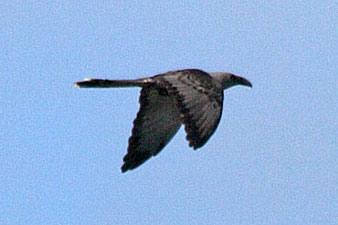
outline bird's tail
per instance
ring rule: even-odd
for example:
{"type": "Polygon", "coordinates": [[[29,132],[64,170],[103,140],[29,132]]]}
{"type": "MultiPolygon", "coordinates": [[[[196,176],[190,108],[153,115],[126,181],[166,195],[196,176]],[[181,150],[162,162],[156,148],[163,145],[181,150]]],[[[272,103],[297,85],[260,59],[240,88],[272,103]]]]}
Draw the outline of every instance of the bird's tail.
{"type": "Polygon", "coordinates": [[[97,79],[88,79],[88,78],[83,81],[73,83],[75,87],[84,88],[109,88],[128,87],[141,87],[148,86],[154,82],[151,78],[143,78],[135,80],[117,80],[97,79]]]}

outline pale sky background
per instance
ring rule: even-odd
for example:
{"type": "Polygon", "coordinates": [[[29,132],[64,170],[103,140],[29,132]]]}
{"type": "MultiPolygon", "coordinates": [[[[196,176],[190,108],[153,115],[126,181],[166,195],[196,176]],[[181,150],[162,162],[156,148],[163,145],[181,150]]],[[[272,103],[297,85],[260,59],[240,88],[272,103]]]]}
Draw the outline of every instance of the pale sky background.
{"type": "Polygon", "coordinates": [[[59,224],[85,225],[98,224],[222,224],[243,225],[338,224],[338,1],[313,0],[301,1],[174,1],[83,1],[4,1],[0,5],[0,224],[40,225],[59,224]],[[139,89],[74,89],[72,83],[87,77],[116,79],[144,77],[182,68],[197,68],[209,71],[228,71],[242,76],[253,82],[254,88],[236,87],[225,91],[223,116],[216,132],[205,146],[196,152],[189,148],[182,128],[162,152],[135,170],[122,174],[120,170],[138,105],[139,89]]]}

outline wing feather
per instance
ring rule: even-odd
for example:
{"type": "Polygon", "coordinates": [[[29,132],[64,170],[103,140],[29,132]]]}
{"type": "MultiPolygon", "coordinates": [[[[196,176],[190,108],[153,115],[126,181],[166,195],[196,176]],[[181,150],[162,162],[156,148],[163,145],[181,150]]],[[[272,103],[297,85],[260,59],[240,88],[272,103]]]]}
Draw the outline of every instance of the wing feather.
{"type": "Polygon", "coordinates": [[[157,89],[153,87],[146,87],[141,90],[140,101],[140,109],[134,122],[134,126],[132,130],[132,134],[129,140],[129,144],[126,156],[124,158],[124,163],[122,167],[122,172],[138,167],[151,157],[159,153],[177,132],[181,125],[180,113],[179,113],[175,98],[165,95],[160,95],[157,89]]]}
{"type": "Polygon", "coordinates": [[[218,126],[222,114],[223,100],[223,89],[218,81],[213,80],[209,74],[199,70],[185,70],[181,71],[178,71],[171,74],[170,73],[165,76],[159,76],[158,79],[162,81],[171,94],[176,96],[178,104],[187,135],[187,140],[189,141],[189,145],[196,149],[202,147],[207,142],[218,126]]]}

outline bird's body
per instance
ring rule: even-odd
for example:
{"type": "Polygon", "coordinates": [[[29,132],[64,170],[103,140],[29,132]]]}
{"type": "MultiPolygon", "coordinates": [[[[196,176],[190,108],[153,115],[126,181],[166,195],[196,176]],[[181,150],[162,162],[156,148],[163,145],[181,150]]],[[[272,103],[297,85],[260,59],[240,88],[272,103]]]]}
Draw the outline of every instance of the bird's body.
{"type": "Polygon", "coordinates": [[[235,85],[240,84],[251,87],[251,83],[242,77],[227,73],[207,73],[203,71],[195,69],[187,69],[185,70],[173,71],[151,77],[144,78],[133,80],[112,80],[90,79],[81,82],[77,82],[75,86],[86,88],[94,88],[98,87],[102,88],[119,87],[141,87],[140,104],[140,109],[135,120],[132,131],[132,135],[129,139],[129,144],[127,154],[124,158],[124,163],[122,167],[122,172],[133,169],[139,166],[151,157],[159,153],[177,132],[183,123],[184,124],[190,146],[196,149],[201,147],[205,144],[216,129],[221,118],[223,102],[223,90],[235,85]]]}

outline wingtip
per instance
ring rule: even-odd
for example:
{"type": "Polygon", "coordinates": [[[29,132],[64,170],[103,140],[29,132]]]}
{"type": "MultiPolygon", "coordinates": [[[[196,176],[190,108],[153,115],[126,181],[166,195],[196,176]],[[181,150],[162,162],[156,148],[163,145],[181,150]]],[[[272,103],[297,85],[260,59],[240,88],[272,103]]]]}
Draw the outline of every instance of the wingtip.
{"type": "Polygon", "coordinates": [[[121,168],[121,172],[124,173],[130,169],[125,168],[124,164],[121,168]]]}

